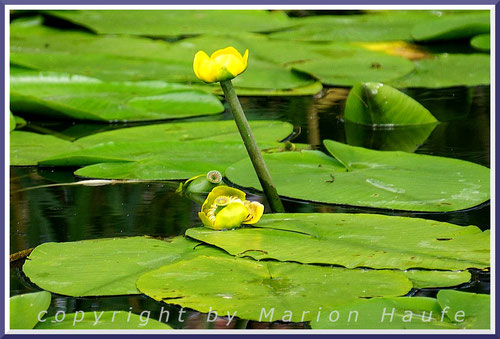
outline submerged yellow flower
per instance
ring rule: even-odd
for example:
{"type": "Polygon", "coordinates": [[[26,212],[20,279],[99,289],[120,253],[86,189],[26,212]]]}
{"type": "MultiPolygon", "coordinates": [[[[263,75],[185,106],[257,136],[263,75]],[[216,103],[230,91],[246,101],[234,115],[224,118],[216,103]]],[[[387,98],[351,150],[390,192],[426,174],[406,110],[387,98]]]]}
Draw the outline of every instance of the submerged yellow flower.
{"type": "Polygon", "coordinates": [[[243,56],[233,47],[229,47],[215,51],[210,57],[203,51],[198,51],[194,57],[193,68],[197,77],[207,83],[224,81],[232,79],[246,70],[248,58],[248,48],[245,52],[243,56]]]}
{"type": "Polygon", "coordinates": [[[254,224],[260,219],[263,213],[264,206],[257,202],[252,202],[245,200],[246,196],[245,193],[237,189],[225,186],[216,186],[211,192],[203,204],[201,211],[198,215],[205,226],[211,228],[218,230],[238,227],[242,224],[254,224]]]}

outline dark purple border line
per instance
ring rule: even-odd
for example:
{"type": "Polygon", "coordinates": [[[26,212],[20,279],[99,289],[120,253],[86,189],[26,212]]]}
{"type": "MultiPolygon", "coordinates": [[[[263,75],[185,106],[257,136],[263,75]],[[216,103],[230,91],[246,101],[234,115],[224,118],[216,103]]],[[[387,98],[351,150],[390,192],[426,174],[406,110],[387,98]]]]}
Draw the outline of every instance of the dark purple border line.
{"type": "MultiPolygon", "coordinates": [[[[298,5],[304,4],[304,0],[272,0],[274,1],[250,0],[240,1],[236,4],[230,0],[214,0],[210,1],[194,0],[183,1],[179,0],[147,0],[140,3],[136,0],[106,0],[102,1],[96,0],[48,0],[44,2],[35,0],[24,0],[18,1],[10,0],[0,0],[1,34],[0,40],[2,53],[0,54],[2,81],[0,85],[1,93],[0,103],[4,108],[5,102],[5,71],[4,67],[5,57],[5,30],[4,26],[5,12],[5,5],[298,5]]],[[[470,0],[440,0],[436,1],[426,0],[419,1],[415,0],[405,1],[386,0],[377,2],[366,0],[358,0],[354,2],[325,0],[316,0],[305,5],[495,5],[495,11],[499,8],[498,1],[481,0],[474,2],[470,0]]],[[[310,333],[283,334],[278,331],[274,334],[258,334],[258,330],[247,334],[226,334],[179,334],[174,331],[170,334],[149,335],[156,337],[162,336],[177,337],[185,339],[195,338],[202,336],[209,338],[230,337],[261,338],[261,337],[284,338],[290,336],[294,338],[308,337],[315,333],[312,329],[310,333]]],[[[462,335],[451,334],[370,334],[317,334],[313,336],[324,338],[328,337],[356,339],[369,337],[380,338],[396,338],[407,336],[414,338],[456,338],[462,335]]],[[[6,335],[4,323],[5,317],[4,311],[5,299],[4,290],[0,294],[0,338],[6,337],[24,339],[31,339],[34,335],[6,335]]],[[[76,336],[80,338],[101,338],[108,336],[130,337],[139,335],[112,334],[108,335],[98,334],[84,334],[80,335],[70,334],[64,334],[52,335],[41,335],[45,337],[72,338],[76,336]]],[[[0,172],[3,178],[9,173],[5,173],[5,128],[3,119],[1,123],[1,163],[0,172]]],[[[499,334],[470,334],[465,337],[500,338],[499,334]]],[[[5,219],[5,194],[2,193],[0,200],[2,206],[0,214],[3,221],[5,219]]],[[[0,234],[0,248],[5,254],[5,227],[0,234]]],[[[2,259],[0,266],[2,281],[5,281],[5,258],[2,259]]],[[[495,113],[497,118],[493,127],[495,132],[500,125],[500,114],[495,113]]],[[[495,27],[500,27],[500,14],[496,14],[495,27]]],[[[495,87],[495,97],[500,97],[500,87],[495,87]]],[[[496,34],[495,47],[500,43],[500,38],[496,34]]],[[[499,243],[500,235],[496,232],[495,243],[499,243]]],[[[3,179],[1,186],[4,193],[6,188],[3,179]]],[[[496,304],[500,303],[500,297],[496,294],[496,304]]],[[[500,67],[495,59],[495,70],[500,67]]],[[[494,188],[495,197],[497,190],[498,182],[494,188]]],[[[491,273],[495,275],[497,282],[498,276],[495,271],[491,273]]],[[[497,139],[495,140],[495,149],[498,145],[497,139]]],[[[496,323],[498,324],[498,314],[496,314],[496,323]]],[[[496,78],[498,72],[494,72],[496,78]]],[[[499,165],[497,160],[495,166],[499,165]]]]}

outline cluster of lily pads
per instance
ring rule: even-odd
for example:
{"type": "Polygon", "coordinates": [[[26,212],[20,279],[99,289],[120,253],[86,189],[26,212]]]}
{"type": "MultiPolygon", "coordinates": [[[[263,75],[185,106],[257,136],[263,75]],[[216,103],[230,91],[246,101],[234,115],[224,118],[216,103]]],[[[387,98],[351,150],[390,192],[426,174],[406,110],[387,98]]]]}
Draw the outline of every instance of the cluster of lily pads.
{"type": "MultiPolygon", "coordinates": [[[[410,42],[466,38],[489,32],[489,13],[403,11],[291,19],[282,12],[228,11],[46,11],[37,16],[15,20],[11,26],[11,111],[80,120],[115,121],[155,120],[221,113],[224,109],[217,96],[219,88],[202,85],[192,72],[192,57],[197,50],[212,50],[228,44],[255,54],[245,73],[233,81],[239,95],[309,95],[318,93],[324,85],[354,86],[347,100],[344,119],[355,124],[372,126],[430,126],[428,134],[438,121],[427,109],[395,88],[489,84],[489,56],[485,54],[430,54],[410,42]],[[55,18],[87,28],[94,32],[55,29],[46,24],[55,18]],[[132,30],[129,22],[139,23],[132,30]]],[[[239,222],[252,225],[226,231],[200,227],[188,229],[185,235],[167,239],[144,237],[114,238],[62,243],[44,243],[33,249],[22,269],[30,281],[46,291],[74,297],[144,294],[156,300],[204,312],[216,311],[219,315],[261,321],[308,322],[312,328],[411,328],[434,329],[489,328],[489,296],[443,289],[433,298],[407,296],[412,289],[458,286],[471,280],[469,269],[487,270],[490,265],[489,231],[423,219],[366,214],[290,213],[262,215],[262,207],[249,203],[233,189],[223,188],[240,200],[224,200],[220,206],[235,203],[239,222]],[[393,310],[393,321],[379,321],[383,310],[393,310]],[[353,310],[359,311],[359,322],[344,317],[353,310]]],[[[324,139],[324,150],[310,150],[308,145],[297,144],[290,148],[281,141],[291,136],[293,125],[278,121],[255,121],[250,123],[280,196],[316,202],[409,211],[446,212],[474,207],[489,200],[490,174],[489,168],[461,160],[397,151],[377,151],[324,139]]],[[[259,191],[260,185],[233,121],[179,122],[124,128],[70,140],[20,130],[24,120],[11,114],[11,166],[77,167],[75,176],[106,179],[183,180],[216,170],[224,174],[225,183],[259,191]]],[[[11,315],[35,303],[36,317],[29,315],[13,328],[75,328],[71,315],[61,323],[49,317],[39,322],[38,313],[49,308],[50,294],[44,292],[11,298],[11,315]]],[[[218,204],[209,198],[201,210],[202,223],[215,229],[218,204]]],[[[114,324],[106,313],[101,328],[139,328],[137,319],[125,325],[123,319],[114,324]]],[[[472,38],[472,46],[482,46],[485,36],[472,38]]],[[[170,328],[165,324],[152,322],[151,328],[170,328]]],[[[97,328],[82,321],[78,328],[97,328]]]]}

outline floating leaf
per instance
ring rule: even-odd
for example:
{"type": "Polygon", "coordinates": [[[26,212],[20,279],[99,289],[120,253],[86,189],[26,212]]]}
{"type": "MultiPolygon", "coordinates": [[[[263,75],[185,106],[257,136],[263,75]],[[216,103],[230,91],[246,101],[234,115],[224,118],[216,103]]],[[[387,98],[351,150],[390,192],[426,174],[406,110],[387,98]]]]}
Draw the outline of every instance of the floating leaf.
{"type": "Polygon", "coordinates": [[[171,84],[159,81],[151,82],[105,82],[95,79],[79,76],[72,76],[67,74],[36,72],[24,72],[10,76],[10,82],[11,108],[16,111],[82,120],[111,121],[135,121],[179,118],[220,113],[224,111],[224,107],[218,99],[211,94],[179,84],[171,84]]]}
{"type": "Polygon", "coordinates": [[[477,13],[469,13],[457,15],[450,15],[423,21],[413,27],[411,33],[413,38],[418,41],[448,40],[466,38],[483,33],[489,33],[490,29],[490,15],[489,11],[477,11],[477,13]]]}
{"type": "MultiPolygon", "coordinates": [[[[199,256],[193,259],[165,266],[141,276],[137,282],[137,289],[156,300],[162,300],[167,303],[173,303],[203,312],[215,311],[221,316],[233,315],[245,319],[264,321],[273,321],[280,320],[297,322],[312,320],[320,307],[334,307],[347,304],[361,297],[386,296],[396,296],[406,294],[412,285],[400,271],[351,270],[339,268],[266,261],[259,262],[251,260],[222,257],[199,256]]],[[[218,233],[233,233],[230,231],[218,233]]]]}
{"type": "MultiPolygon", "coordinates": [[[[109,330],[134,329],[138,330],[145,329],[173,329],[168,325],[154,319],[150,319],[150,313],[144,313],[139,315],[122,310],[116,311],[101,311],[87,312],[79,311],[75,313],[61,314],[44,319],[34,328],[37,330],[87,330],[91,329],[98,330],[109,330]]],[[[146,310],[145,312],[150,312],[146,310]]]]}
{"type": "Polygon", "coordinates": [[[447,316],[454,321],[458,321],[462,320],[462,325],[469,329],[490,329],[490,295],[470,293],[452,290],[440,290],[437,295],[437,299],[443,310],[444,310],[447,305],[449,309],[447,316]]]}
{"type": "Polygon", "coordinates": [[[460,86],[467,86],[488,85],[490,82],[490,60],[489,55],[481,54],[439,54],[433,58],[414,61],[416,71],[404,77],[390,82],[389,85],[399,88],[416,87],[436,88],[460,86]]]}
{"type": "Polygon", "coordinates": [[[377,125],[387,125],[391,126],[408,125],[433,124],[437,123],[435,117],[425,108],[415,100],[403,93],[387,85],[380,83],[361,83],[354,86],[351,90],[347,99],[344,116],[345,119],[359,124],[379,126],[377,125]]]}
{"type": "MultiPolygon", "coordinates": [[[[263,155],[278,191],[282,196],[319,202],[415,211],[451,211],[469,208],[489,200],[489,189],[490,172],[488,168],[462,160],[401,152],[377,151],[347,145],[325,139],[324,144],[335,159],[317,151],[290,152],[263,155]]],[[[229,180],[240,186],[259,189],[260,185],[249,160],[245,159],[228,167],[225,173],[229,180]]]]}
{"type": "Polygon", "coordinates": [[[369,329],[373,330],[392,329],[458,329],[462,327],[457,323],[453,323],[444,315],[442,319],[441,308],[437,300],[433,298],[421,297],[401,297],[397,298],[375,298],[367,300],[360,300],[348,305],[323,312],[318,321],[314,320],[310,322],[313,329],[369,329]]]}
{"type": "Polygon", "coordinates": [[[436,17],[438,13],[430,11],[399,11],[392,10],[379,13],[374,13],[359,15],[329,15],[313,16],[293,19],[292,23],[298,27],[281,31],[271,34],[271,38],[280,39],[307,41],[380,41],[411,40],[411,30],[414,25],[425,20],[436,17]]]}
{"type": "MultiPolygon", "coordinates": [[[[236,90],[238,96],[291,96],[307,96],[314,95],[320,92],[323,88],[321,82],[317,81],[309,85],[301,86],[288,89],[271,89],[273,88],[265,89],[252,88],[238,87],[236,90]]],[[[219,85],[211,87],[211,92],[219,95],[223,95],[223,91],[219,85]]]]}
{"type": "Polygon", "coordinates": [[[14,130],[16,127],[16,121],[14,116],[11,111],[10,113],[9,111],[10,116],[9,129],[10,132],[14,130]]]}
{"type": "Polygon", "coordinates": [[[38,318],[40,313],[47,310],[50,305],[51,299],[51,293],[45,291],[18,295],[10,298],[10,329],[32,329],[38,322],[38,318]]]}
{"type": "Polygon", "coordinates": [[[54,156],[60,153],[79,150],[80,147],[70,142],[53,136],[21,131],[12,131],[10,134],[10,165],[15,166],[28,166],[35,165],[42,159],[54,156]]]}
{"type": "Polygon", "coordinates": [[[223,32],[269,32],[291,26],[290,21],[285,13],[276,11],[272,12],[261,10],[90,10],[74,11],[64,10],[62,11],[46,11],[47,14],[84,26],[101,34],[128,34],[158,37],[159,36],[181,36],[223,32]]]}
{"type": "Polygon", "coordinates": [[[352,86],[360,82],[387,82],[397,79],[406,75],[414,70],[414,66],[410,60],[397,56],[388,55],[384,53],[365,51],[363,52],[357,52],[350,56],[326,59],[315,61],[308,61],[291,65],[293,69],[309,74],[317,78],[324,84],[335,86],[352,86]]]}
{"type": "Polygon", "coordinates": [[[418,149],[429,137],[436,127],[436,124],[430,124],[407,126],[398,126],[395,128],[377,128],[375,129],[370,126],[361,125],[347,121],[344,123],[347,144],[371,149],[389,151],[402,151],[411,153],[418,149]]]}
{"type": "MultiPolygon", "coordinates": [[[[11,63],[33,69],[82,75],[108,81],[135,81],[154,80],[189,83],[202,83],[194,74],[192,67],[193,55],[204,46],[213,46],[213,50],[220,49],[220,44],[214,45],[219,41],[209,37],[203,39],[183,41],[182,43],[171,44],[164,41],[155,41],[146,38],[119,36],[98,36],[88,33],[54,29],[42,26],[14,28],[11,34],[11,63]]],[[[268,61],[252,58],[248,70],[234,81],[235,86],[259,90],[266,89],[283,90],[312,85],[314,81],[311,77],[291,71],[287,68],[268,61]]]]}
{"type": "Polygon", "coordinates": [[[490,34],[482,34],[476,36],[472,38],[470,43],[472,47],[481,51],[490,51],[490,34]]]}
{"type": "MultiPolygon", "coordinates": [[[[244,228],[225,232],[215,231],[205,228],[191,228],[186,231],[186,235],[195,239],[221,248],[232,255],[252,257],[257,260],[268,259],[306,263],[342,265],[348,268],[359,267],[404,269],[413,268],[421,268],[447,270],[461,270],[471,267],[484,268],[489,266],[489,231],[482,232],[475,226],[464,227],[446,223],[422,219],[371,214],[314,214],[302,213],[300,214],[282,214],[264,215],[254,228],[244,228]]],[[[434,274],[419,273],[421,280],[436,280],[434,274]]]]}
{"type": "Polygon", "coordinates": [[[23,267],[23,271],[32,282],[42,288],[55,293],[77,297],[86,296],[140,294],[135,285],[135,281],[142,274],[179,259],[200,253],[206,249],[192,250],[200,243],[181,237],[175,238],[171,241],[166,241],[143,237],[132,237],[130,238],[112,238],[60,243],[45,243],[35,248],[26,261],[23,267]]]}
{"type": "Polygon", "coordinates": [[[425,288],[450,287],[458,285],[469,282],[471,278],[471,274],[467,271],[439,271],[417,270],[408,270],[403,273],[413,282],[413,287],[418,289],[425,288]]]}

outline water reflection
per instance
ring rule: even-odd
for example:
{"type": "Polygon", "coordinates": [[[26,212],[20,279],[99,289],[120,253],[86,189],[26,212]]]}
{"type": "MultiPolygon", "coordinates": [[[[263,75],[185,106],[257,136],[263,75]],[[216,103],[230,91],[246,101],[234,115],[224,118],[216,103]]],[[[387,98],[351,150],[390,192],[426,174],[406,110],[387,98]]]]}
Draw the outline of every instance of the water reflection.
{"type": "MultiPolygon", "coordinates": [[[[59,242],[122,236],[146,235],[167,237],[184,234],[186,228],[200,226],[197,214],[201,206],[175,193],[178,182],[151,182],[118,184],[93,187],[79,186],[56,186],[25,190],[40,185],[74,182],[73,169],[44,169],[12,167],[10,175],[11,191],[10,213],[11,217],[10,232],[11,254],[50,241],[59,242]]],[[[432,90],[408,90],[407,93],[428,108],[442,122],[433,128],[413,134],[396,132],[384,133],[357,127],[353,129],[343,122],[342,114],[348,89],[326,89],[317,97],[262,98],[244,97],[241,102],[250,120],[281,120],[290,122],[302,132],[293,141],[307,143],[322,150],[321,140],[328,139],[378,149],[398,149],[461,159],[490,166],[490,125],[489,86],[432,90]]],[[[121,310],[139,313],[145,310],[151,310],[151,318],[158,318],[163,308],[171,313],[169,324],[177,328],[225,328],[226,321],[222,319],[208,323],[205,315],[188,309],[183,322],[178,321],[180,307],[156,302],[144,296],[128,296],[97,298],[73,298],[55,295],[49,313],[54,315],[59,309],[69,313],[78,310],[121,310]]],[[[320,204],[286,199],[284,203],[287,212],[376,213],[425,218],[465,225],[478,225],[482,230],[490,228],[490,204],[486,203],[468,210],[444,213],[395,212],[387,210],[320,204]]],[[[105,125],[88,123],[29,121],[28,130],[56,133],[72,140],[99,131],[131,126],[126,124],[105,125]]],[[[11,295],[36,291],[37,287],[30,284],[18,267],[12,267],[10,277],[11,295]]],[[[467,291],[489,293],[489,272],[473,271],[473,281],[458,288],[467,291]]],[[[307,324],[260,323],[239,320],[231,324],[232,328],[305,328],[307,324]]],[[[230,119],[231,115],[227,112],[217,116],[186,119],[190,121],[230,119]]],[[[434,296],[438,289],[425,289],[411,293],[421,296],[434,296]]],[[[249,194],[252,200],[264,200],[262,196],[249,194]]]]}

